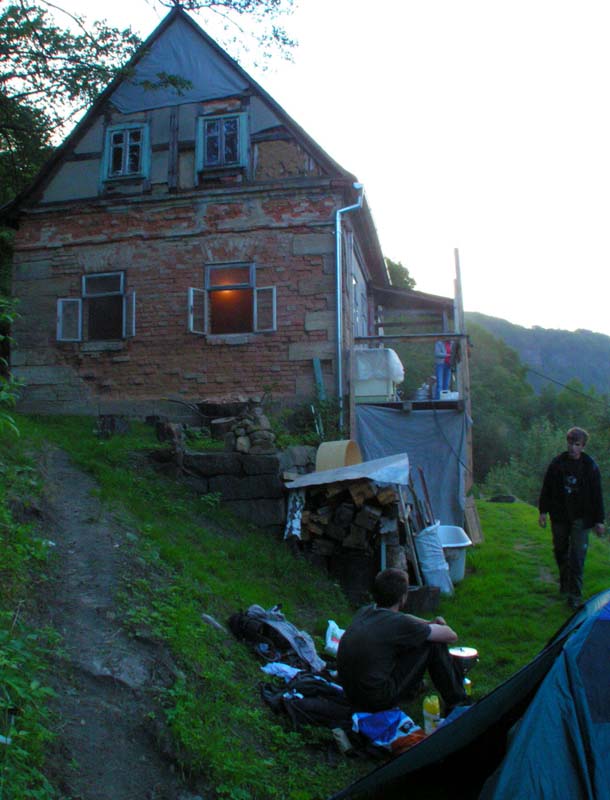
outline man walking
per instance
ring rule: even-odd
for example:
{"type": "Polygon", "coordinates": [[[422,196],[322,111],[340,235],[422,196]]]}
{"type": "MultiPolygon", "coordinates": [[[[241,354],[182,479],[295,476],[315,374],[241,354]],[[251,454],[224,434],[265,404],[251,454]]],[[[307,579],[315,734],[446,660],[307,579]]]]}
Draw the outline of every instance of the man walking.
{"type": "Polygon", "coordinates": [[[569,607],[575,610],[581,603],[584,565],[588,546],[588,535],[592,527],[599,537],[604,533],[604,510],[599,469],[593,459],[583,452],[589,436],[583,428],[573,427],[567,433],[567,450],[553,459],[547,468],[539,500],[539,525],[544,528],[550,514],[554,554],[559,570],[560,592],[567,596],[569,607]]]}
{"type": "Polygon", "coordinates": [[[358,710],[374,712],[389,709],[411,698],[427,669],[434,685],[444,701],[445,716],[458,704],[467,702],[461,673],[454,663],[446,645],[457,641],[457,635],[440,616],[430,622],[402,612],[406,604],[409,583],[407,573],[401,569],[389,568],[377,574],[372,592],[376,603],[359,610],[340,641],[337,660],[339,679],[352,705],[358,710]]]}

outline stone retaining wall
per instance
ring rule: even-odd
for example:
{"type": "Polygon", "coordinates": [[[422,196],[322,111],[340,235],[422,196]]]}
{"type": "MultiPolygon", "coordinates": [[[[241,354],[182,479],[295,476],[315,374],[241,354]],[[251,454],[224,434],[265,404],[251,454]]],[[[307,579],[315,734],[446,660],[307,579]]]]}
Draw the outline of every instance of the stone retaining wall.
{"type": "Polygon", "coordinates": [[[301,446],[290,448],[275,455],[247,455],[235,452],[184,452],[182,464],[184,475],[183,480],[196,492],[202,494],[218,492],[222,497],[223,505],[235,514],[271,533],[283,534],[286,516],[286,494],[282,477],[286,473],[306,473],[314,467],[316,448],[301,446]]]}

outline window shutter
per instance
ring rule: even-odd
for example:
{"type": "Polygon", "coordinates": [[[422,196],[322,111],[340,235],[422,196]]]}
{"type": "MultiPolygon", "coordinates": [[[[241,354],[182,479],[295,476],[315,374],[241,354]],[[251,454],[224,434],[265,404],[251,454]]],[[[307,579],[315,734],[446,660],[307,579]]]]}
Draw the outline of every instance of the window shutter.
{"type": "Polygon", "coordinates": [[[195,288],[189,288],[188,293],[188,328],[189,332],[200,335],[205,335],[207,331],[207,291],[195,288]]]}
{"type": "Polygon", "coordinates": [[[124,294],[123,301],[123,338],[131,338],[135,336],[136,330],[136,295],[135,291],[124,294]]]}
{"type": "Polygon", "coordinates": [[[57,302],[57,341],[81,341],[82,337],[82,300],[79,298],[60,298],[57,302]]]}
{"type": "Polygon", "coordinates": [[[274,331],[277,329],[276,312],[276,286],[270,287],[260,287],[255,290],[254,328],[255,332],[274,331]]]}

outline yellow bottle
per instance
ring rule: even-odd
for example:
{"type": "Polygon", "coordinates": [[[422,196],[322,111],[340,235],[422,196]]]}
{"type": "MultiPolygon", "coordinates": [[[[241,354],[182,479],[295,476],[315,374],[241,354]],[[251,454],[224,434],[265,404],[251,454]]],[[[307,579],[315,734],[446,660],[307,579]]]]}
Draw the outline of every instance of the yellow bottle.
{"type": "Polygon", "coordinates": [[[424,698],[423,705],[424,730],[426,734],[430,734],[434,732],[440,723],[440,703],[438,695],[429,695],[424,698]]]}

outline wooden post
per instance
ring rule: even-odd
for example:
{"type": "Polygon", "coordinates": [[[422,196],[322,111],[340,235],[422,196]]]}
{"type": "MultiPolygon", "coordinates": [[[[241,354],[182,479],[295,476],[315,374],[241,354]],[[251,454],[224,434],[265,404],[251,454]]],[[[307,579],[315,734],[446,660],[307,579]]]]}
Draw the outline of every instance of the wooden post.
{"type": "MultiPolygon", "coordinates": [[[[464,337],[461,341],[461,360],[458,366],[458,390],[464,401],[464,409],[468,419],[471,419],[471,393],[469,363],[468,340],[464,337]]],[[[462,335],[466,334],[464,315],[459,252],[456,247],[454,251],[456,272],[455,287],[455,322],[456,332],[462,335]]],[[[465,491],[467,495],[473,484],[473,459],[472,436],[472,426],[468,424],[466,436],[467,460],[467,473],[465,477],[465,491]]]]}

